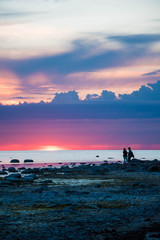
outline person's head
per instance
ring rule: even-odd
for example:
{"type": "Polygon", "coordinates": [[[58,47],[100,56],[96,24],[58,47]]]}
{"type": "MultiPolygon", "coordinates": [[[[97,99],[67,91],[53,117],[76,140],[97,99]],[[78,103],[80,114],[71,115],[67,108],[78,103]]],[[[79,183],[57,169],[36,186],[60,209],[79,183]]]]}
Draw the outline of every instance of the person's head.
{"type": "Polygon", "coordinates": [[[131,150],[130,146],[129,148],[128,146],[128,150],[131,150]]]}
{"type": "Polygon", "coordinates": [[[126,148],[122,149],[125,151],[126,151],[126,148]]]}

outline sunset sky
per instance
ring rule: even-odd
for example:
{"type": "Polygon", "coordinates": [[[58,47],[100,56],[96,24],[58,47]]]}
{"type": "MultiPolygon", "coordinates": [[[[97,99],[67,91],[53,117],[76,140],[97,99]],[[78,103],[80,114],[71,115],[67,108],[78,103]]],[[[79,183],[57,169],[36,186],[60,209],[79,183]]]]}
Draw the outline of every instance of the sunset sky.
{"type": "Polygon", "coordinates": [[[160,0],[154,0],[60,0],[0,0],[0,150],[79,149],[121,149],[130,145],[135,149],[160,149],[160,22],[160,0]]]}

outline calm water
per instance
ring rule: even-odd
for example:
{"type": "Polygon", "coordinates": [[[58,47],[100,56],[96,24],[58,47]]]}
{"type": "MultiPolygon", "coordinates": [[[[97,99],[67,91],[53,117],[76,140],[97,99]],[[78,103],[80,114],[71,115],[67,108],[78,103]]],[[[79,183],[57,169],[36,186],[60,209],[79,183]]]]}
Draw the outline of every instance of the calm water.
{"type": "MultiPolygon", "coordinates": [[[[101,162],[105,160],[110,161],[122,161],[123,159],[121,150],[72,150],[69,150],[65,151],[0,151],[0,158],[1,164],[6,164],[10,163],[10,160],[15,158],[20,160],[20,163],[24,163],[25,158],[26,159],[33,159],[35,164],[36,163],[52,163],[79,162],[91,162],[95,161],[97,162],[101,162]]],[[[156,159],[160,160],[160,150],[136,150],[132,152],[134,152],[135,158],[147,160],[151,160],[156,159]]]]}

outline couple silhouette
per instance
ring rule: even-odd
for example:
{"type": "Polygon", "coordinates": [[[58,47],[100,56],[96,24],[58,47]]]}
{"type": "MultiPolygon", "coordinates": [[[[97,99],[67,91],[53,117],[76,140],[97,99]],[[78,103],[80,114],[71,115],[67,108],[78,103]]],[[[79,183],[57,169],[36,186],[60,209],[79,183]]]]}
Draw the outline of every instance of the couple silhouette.
{"type": "Polygon", "coordinates": [[[131,161],[131,158],[134,158],[134,155],[130,147],[128,147],[128,153],[125,147],[123,150],[123,154],[124,164],[125,164],[129,163],[130,165],[131,161]]]}

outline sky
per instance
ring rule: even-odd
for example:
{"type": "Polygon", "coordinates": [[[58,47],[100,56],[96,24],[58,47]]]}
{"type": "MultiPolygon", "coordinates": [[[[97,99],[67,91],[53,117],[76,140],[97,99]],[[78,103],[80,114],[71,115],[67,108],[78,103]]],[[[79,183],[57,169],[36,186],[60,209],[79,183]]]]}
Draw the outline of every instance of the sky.
{"type": "Polygon", "coordinates": [[[159,138],[160,130],[160,19],[160,0],[137,0],[133,1],[127,0],[45,0],[0,0],[0,150],[32,150],[55,149],[120,149],[131,146],[135,149],[160,149],[160,142],[159,138]]]}

